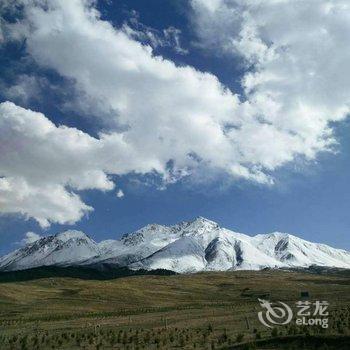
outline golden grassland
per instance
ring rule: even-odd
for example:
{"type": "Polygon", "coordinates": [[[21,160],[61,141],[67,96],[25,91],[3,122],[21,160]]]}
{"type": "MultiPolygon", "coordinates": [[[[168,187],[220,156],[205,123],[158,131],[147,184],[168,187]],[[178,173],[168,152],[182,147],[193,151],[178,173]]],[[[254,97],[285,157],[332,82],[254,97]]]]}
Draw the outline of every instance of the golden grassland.
{"type": "Polygon", "coordinates": [[[73,278],[51,277],[22,282],[0,283],[0,349],[188,349],[232,349],[236,348],[287,349],[334,349],[348,349],[350,313],[350,278],[342,274],[312,274],[297,271],[260,271],[212,272],[167,276],[135,276],[102,281],[73,278]],[[257,299],[262,297],[272,301],[283,301],[292,306],[300,297],[301,291],[309,291],[309,300],[327,300],[330,304],[330,327],[326,329],[314,326],[298,327],[292,324],[272,329],[267,328],[258,323],[257,312],[261,310],[257,299]]]}

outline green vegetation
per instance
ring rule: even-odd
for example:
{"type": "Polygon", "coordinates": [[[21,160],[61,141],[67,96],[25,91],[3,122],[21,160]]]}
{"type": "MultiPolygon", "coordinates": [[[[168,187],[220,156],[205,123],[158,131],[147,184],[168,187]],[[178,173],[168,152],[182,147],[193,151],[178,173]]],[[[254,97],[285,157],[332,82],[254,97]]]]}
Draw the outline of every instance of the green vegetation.
{"type": "Polygon", "coordinates": [[[80,278],[60,277],[65,272],[54,273],[44,268],[40,273],[43,278],[33,279],[33,271],[30,278],[25,278],[25,271],[15,283],[15,277],[13,273],[11,279],[0,279],[0,322],[0,349],[5,349],[128,349],[132,350],[141,349],[350,349],[350,280],[347,274],[341,273],[322,274],[297,271],[249,271],[200,273],[188,275],[146,275],[123,277],[108,280],[88,279],[84,272],[75,271],[75,277],[80,273],[84,274],[80,278]],[[308,291],[311,300],[327,300],[330,304],[330,327],[326,329],[316,326],[308,327],[291,324],[270,329],[261,325],[256,315],[261,309],[256,297],[264,295],[273,301],[283,301],[292,306],[300,298],[300,291],[308,291]]]}
{"type": "Polygon", "coordinates": [[[67,277],[91,280],[106,280],[124,277],[142,275],[172,275],[176,274],[176,272],[160,269],[150,271],[142,270],[131,270],[126,267],[115,267],[112,265],[104,264],[99,266],[97,268],[78,266],[64,267],[52,266],[48,266],[33,268],[26,270],[4,272],[0,272],[0,283],[5,282],[10,282],[29,281],[34,279],[56,277],[67,277]]]}

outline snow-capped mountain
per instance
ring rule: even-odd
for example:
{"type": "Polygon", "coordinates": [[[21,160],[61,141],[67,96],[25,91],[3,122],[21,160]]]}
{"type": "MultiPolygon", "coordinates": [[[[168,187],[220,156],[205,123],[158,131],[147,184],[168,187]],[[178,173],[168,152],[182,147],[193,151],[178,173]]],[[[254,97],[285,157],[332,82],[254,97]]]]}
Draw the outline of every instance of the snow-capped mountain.
{"type": "Polygon", "coordinates": [[[4,256],[0,260],[0,269],[9,271],[12,270],[20,270],[32,267],[52,265],[65,265],[78,264],[79,262],[100,254],[101,252],[99,245],[82,232],[73,230],[70,230],[51,236],[44,237],[32,243],[28,244],[24,247],[4,256]]]}
{"type": "Polygon", "coordinates": [[[42,238],[1,258],[0,259],[0,269],[10,271],[45,265],[80,265],[97,266],[103,264],[108,264],[118,266],[127,266],[133,269],[166,269],[178,272],[193,272],[209,270],[219,271],[228,270],[256,270],[264,268],[307,267],[312,265],[350,268],[350,253],[344,250],[332,248],[326,245],[309,242],[292,235],[284,233],[259,234],[253,237],[222,228],[215,222],[200,217],[192,221],[180,223],[172,226],[166,226],[154,224],[146,226],[138,231],[125,235],[119,240],[108,240],[97,243],[82,232],[76,231],[68,231],[52,236],[42,238]]]}

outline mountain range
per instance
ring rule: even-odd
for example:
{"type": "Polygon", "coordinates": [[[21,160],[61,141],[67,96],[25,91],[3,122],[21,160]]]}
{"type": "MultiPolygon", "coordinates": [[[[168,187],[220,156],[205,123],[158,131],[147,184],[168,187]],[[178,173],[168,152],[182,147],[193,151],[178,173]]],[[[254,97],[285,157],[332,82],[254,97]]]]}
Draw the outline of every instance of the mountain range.
{"type": "Polygon", "coordinates": [[[153,224],[148,225],[135,232],[123,235],[120,240],[108,240],[97,243],[83,232],[72,230],[41,238],[0,258],[0,271],[16,271],[41,266],[86,266],[98,268],[107,264],[112,266],[151,270],[158,269],[165,269],[181,273],[206,271],[243,270],[257,270],[267,268],[283,268],[308,267],[313,265],[343,268],[350,268],[350,252],[333,248],[324,244],[312,243],[290,234],[277,232],[252,236],[232,231],[221,227],[216,223],[201,216],[192,221],[185,221],[172,226],[153,224]]]}

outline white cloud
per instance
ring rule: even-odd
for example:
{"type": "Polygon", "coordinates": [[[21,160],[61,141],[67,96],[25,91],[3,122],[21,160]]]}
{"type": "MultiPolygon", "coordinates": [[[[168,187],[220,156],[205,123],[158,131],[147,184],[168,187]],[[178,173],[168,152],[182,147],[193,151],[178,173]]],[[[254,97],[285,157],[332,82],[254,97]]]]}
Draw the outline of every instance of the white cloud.
{"type": "Polygon", "coordinates": [[[22,239],[20,243],[24,245],[30,244],[33,243],[41,238],[42,237],[38,234],[29,231],[29,232],[26,233],[24,238],[22,239]]]}
{"type": "Polygon", "coordinates": [[[0,140],[0,211],[6,213],[19,213],[36,219],[43,227],[48,226],[50,222],[65,223],[73,223],[78,220],[86,213],[93,209],[83,203],[77,195],[68,190],[67,186],[78,190],[92,188],[103,190],[110,190],[115,186],[107,177],[98,161],[93,161],[94,157],[98,158],[99,146],[99,141],[76,129],[62,126],[58,128],[42,114],[21,108],[9,102],[0,103],[0,140]]]}
{"type": "Polygon", "coordinates": [[[124,196],[124,192],[120,189],[119,189],[116,194],[117,198],[123,198],[124,196]]]}
{"type": "Polygon", "coordinates": [[[17,78],[15,82],[11,86],[7,87],[4,81],[0,82],[0,86],[3,94],[5,98],[14,101],[19,101],[26,104],[30,99],[42,97],[43,87],[47,87],[48,83],[46,79],[24,74],[20,74],[17,78]]]}
{"type": "Polygon", "coordinates": [[[347,74],[349,58],[349,40],[350,12],[345,2],[340,1],[331,5],[327,2],[259,1],[193,1],[195,21],[202,44],[228,54],[242,57],[248,69],[241,82],[246,96],[240,98],[222,85],[214,75],[201,72],[190,66],[176,66],[173,62],[154,55],[151,47],[140,44],[130,33],[113,28],[111,24],[102,20],[90,1],[74,0],[33,1],[25,0],[24,19],[19,23],[7,25],[5,32],[12,38],[25,38],[27,53],[41,66],[56,70],[59,74],[73,81],[83,101],[94,101],[94,115],[111,118],[124,127],[119,131],[111,130],[94,138],[76,129],[53,125],[44,115],[20,108],[8,103],[1,106],[0,120],[1,146],[7,149],[0,154],[0,210],[4,212],[18,212],[36,219],[44,226],[51,222],[73,223],[93,209],[79,199],[76,191],[91,188],[110,191],[114,185],[108,178],[109,174],[147,173],[156,172],[168,183],[206,168],[228,173],[234,178],[242,178],[261,183],[272,183],[271,172],[298,157],[314,159],[318,152],[330,149],[334,141],[329,122],[343,119],[348,112],[350,98],[350,74],[347,74]]]}
{"type": "Polygon", "coordinates": [[[171,26],[161,31],[145,25],[139,21],[139,15],[136,11],[132,11],[131,16],[129,20],[123,24],[122,29],[129,37],[137,40],[141,42],[149,45],[153,48],[164,47],[168,47],[172,49],[177,53],[183,55],[188,54],[188,50],[183,48],[181,44],[181,35],[182,33],[180,29],[171,26]]]}
{"type": "Polygon", "coordinates": [[[188,50],[183,48],[181,45],[181,41],[180,37],[182,33],[180,29],[171,26],[163,30],[167,45],[173,47],[174,50],[179,54],[185,55],[188,54],[188,50]]]}
{"type": "MultiPolygon", "coordinates": [[[[282,146],[280,155],[285,160],[291,160],[298,154],[313,159],[318,151],[329,149],[334,141],[329,123],[343,119],[349,114],[350,98],[349,50],[350,38],[346,33],[350,33],[350,4],[346,1],[315,1],[301,2],[289,0],[252,1],[230,0],[217,0],[213,1],[193,0],[194,21],[197,32],[202,44],[222,54],[242,57],[246,63],[247,69],[242,79],[242,84],[245,94],[245,107],[252,116],[259,119],[266,132],[261,131],[252,133],[250,129],[246,135],[249,139],[259,141],[259,132],[265,137],[275,141],[282,146]],[[303,139],[303,144],[294,141],[303,139]]],[[[263,158],[267,167],[275,165],[276,159],[270,158],[275,149],[267,150],[265,146],[255,147],[252,141],[244,151],[254,155],[258,158],[263,158]]],[[[236,137],[244,134],[235,132],[236,137]]]]}

